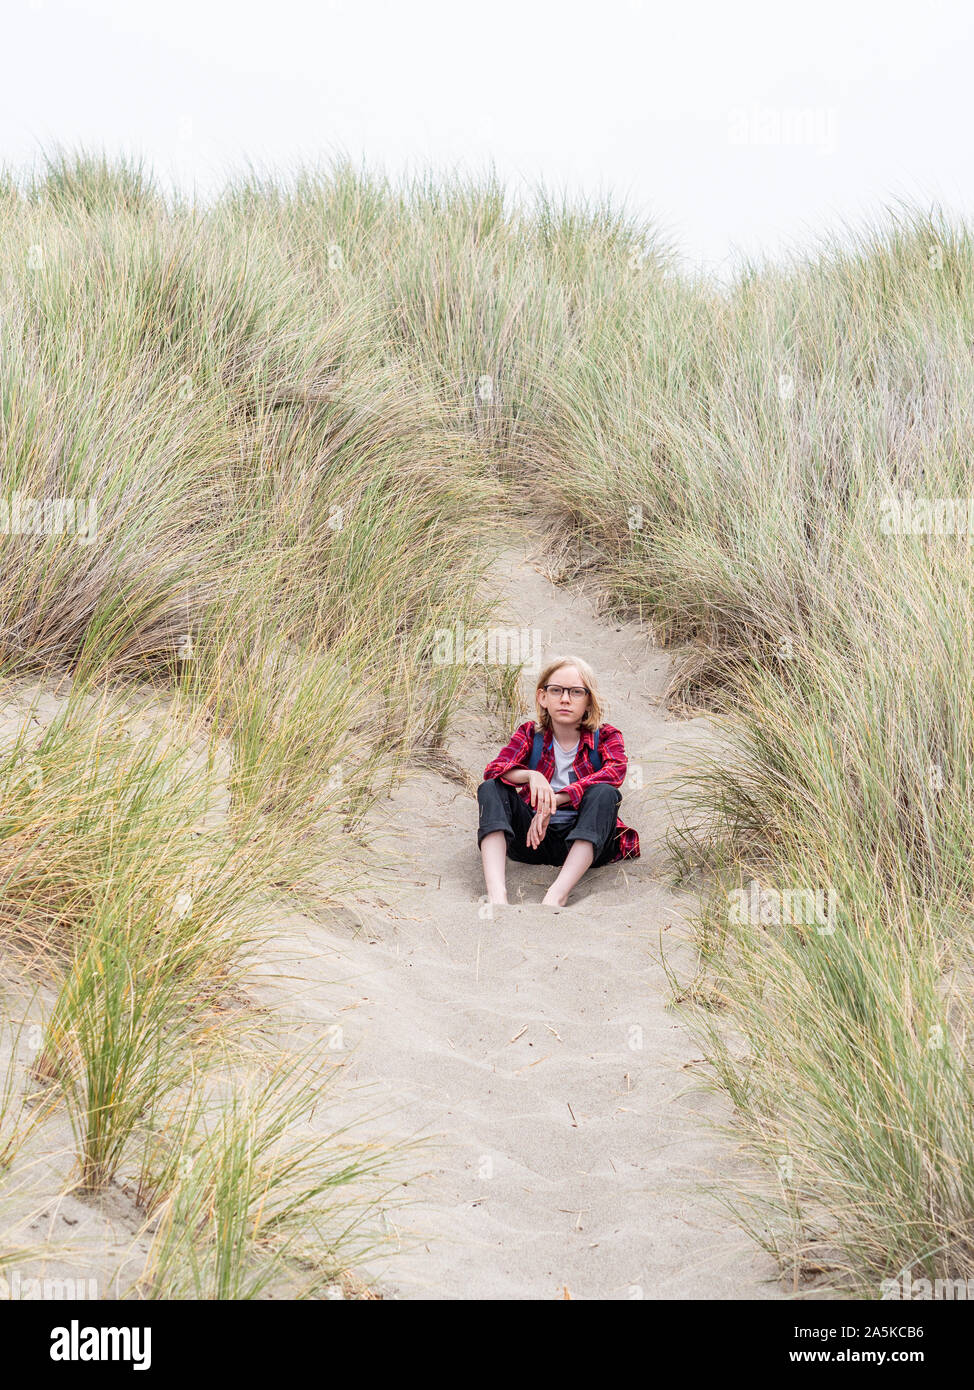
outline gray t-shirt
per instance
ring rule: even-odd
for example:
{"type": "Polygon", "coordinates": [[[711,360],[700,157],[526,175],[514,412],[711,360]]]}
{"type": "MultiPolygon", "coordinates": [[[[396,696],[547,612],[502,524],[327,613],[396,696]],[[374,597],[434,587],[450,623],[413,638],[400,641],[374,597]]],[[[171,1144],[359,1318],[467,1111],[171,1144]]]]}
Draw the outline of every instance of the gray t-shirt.
{"type": "MultiPolygon", "coordinates": [[[[556,793],[565,789],[570,783],[570,774],[578,748],[578,742],[567,752],[562,749],[556,739],[552,736],[552,750],[555,762],[555,769],[550,779],[550,785],[556,793]]],[[[578,813],[573,807],[566,805],[555,810],[550,818],[549,823],[562,823],[574,821],[578,813]]]]}

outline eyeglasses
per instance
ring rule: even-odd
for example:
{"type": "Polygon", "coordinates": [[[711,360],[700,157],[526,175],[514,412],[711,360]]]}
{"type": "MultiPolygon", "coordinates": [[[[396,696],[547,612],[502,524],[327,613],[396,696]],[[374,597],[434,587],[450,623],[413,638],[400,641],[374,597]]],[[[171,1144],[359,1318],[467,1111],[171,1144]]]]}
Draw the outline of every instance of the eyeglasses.
{"type": "Polygon", "coordinates": [[[587,688],[581,687],[574,687],[568,688],[555,684],[550,684],[543,687],[553,698],[560,699],[567,689],[568,693],[573,700],[579,700],[590,693],[587,688]]]}

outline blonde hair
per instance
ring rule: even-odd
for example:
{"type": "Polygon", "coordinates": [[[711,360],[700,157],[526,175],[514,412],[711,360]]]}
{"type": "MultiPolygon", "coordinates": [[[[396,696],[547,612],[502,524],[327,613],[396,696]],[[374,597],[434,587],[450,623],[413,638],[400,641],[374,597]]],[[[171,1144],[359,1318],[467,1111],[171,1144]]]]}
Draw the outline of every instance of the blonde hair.
{"type": "Polygon", "coordinates": [[[589,693],[586,711],[580,722],[580,728],[595,731],[603,721],[603,703],[598,684],[598,679],[592,667],[585,661],[577,656],[567,655],[551,659],[543,668],[536,683],[535,696],[536,722],[541,729],[551,728],[550,716],[538,701],[538,690],[546,685],[553,673],[563,666],[572,666],[576,667],[589,693]]]}

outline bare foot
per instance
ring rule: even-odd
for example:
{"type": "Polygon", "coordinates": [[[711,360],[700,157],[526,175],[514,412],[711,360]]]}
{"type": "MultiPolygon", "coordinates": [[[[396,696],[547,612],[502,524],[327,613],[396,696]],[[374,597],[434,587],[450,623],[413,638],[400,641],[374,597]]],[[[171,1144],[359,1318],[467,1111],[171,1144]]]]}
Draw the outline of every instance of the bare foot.
{"type": "Polygon", "coordinates": [[[550,907],[562,908],[566,906],[567,898],[567,894],[563,897],[552,893],[549,891],[542,900],[542,905],[550,907]]]}

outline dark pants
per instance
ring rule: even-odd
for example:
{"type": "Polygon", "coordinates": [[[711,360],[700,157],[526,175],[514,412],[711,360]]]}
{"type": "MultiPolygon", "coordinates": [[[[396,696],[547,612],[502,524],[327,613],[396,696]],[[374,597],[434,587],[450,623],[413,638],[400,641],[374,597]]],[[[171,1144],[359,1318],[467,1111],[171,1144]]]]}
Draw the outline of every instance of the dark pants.
{"type": "Polygon", "coordinates": [[[594,845],[593,867],[608,862],[617,850],[616,820],[622,792],[610,784],[597,784],[584,791],[575,821],[562,823],[549,821],[544,837],[536,850],[527,846],[526,835],[535,812],[522,801],[515,788],[497,778],[484,781],[478,786],[479,824],[477,840],[478,848],[486,834],[501,829],[506,835],[508,857],[519,862],[534,864],[563,865],[574,839],[587,839],[594,845]]]}

